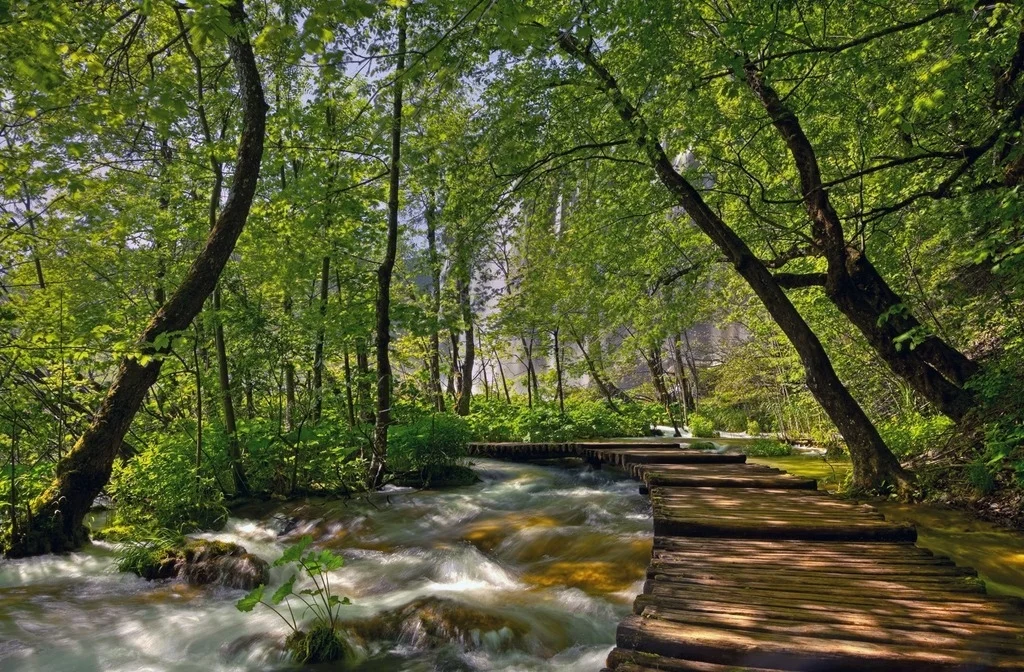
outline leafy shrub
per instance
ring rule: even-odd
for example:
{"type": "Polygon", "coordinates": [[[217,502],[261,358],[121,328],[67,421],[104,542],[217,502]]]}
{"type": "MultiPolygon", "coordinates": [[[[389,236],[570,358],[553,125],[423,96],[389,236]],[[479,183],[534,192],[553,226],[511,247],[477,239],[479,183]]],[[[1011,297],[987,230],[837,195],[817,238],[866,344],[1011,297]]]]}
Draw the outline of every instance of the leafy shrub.
{"type": "Polygon", "coordinates": [[[748,421],[746,429],[746,433],[751,436],[758,436],[762,433],[762,429],[760,425],[757,420],[752,419],[748,421]]]}
{"type": "Polygon", "coordinates": [[[712,442],[708,441],[698,441],[690,443],[685,447],[694,450],[714,450],[718,447],[712,442]]]}
{"type": "Polygon", "coordinates": [[[708,403],[702,403],[700,407],[700,415],[711,420],[714,426],[728,432],[741,432],[746,429],[748,422],[748,412],[744,407],[738,406],[724,406],[708,403]]]}
{"type": "Polygon", "coordinates": [[[745,453],[750,456],[767,457],[775,457],[788,456],[792,454],[792,447],[775,439],[757,439],[751,445],[746,448],[745,453]]]}
{"type": "Polygon", "coordinates": [[[181,533],[221,527],[227,519],[227,511],[223,503],[223,494],[215,479],[204,472],[197,477],[194,462],[195,447],[187,435],[163,436],[163,441],[149,446],[129,461],[115,463],[108,491],[115,504],[112,524],[145,530],[166,529],[181,533]]]}
{"type": "Polygon", "coordinates": [[[268,608],[284,620],[291,630],[286,644],[296,662],[303,664],[313,664],[337,661],[345,655],[346,647],[337,632],[340,606],[351,604],[347,597],[339,597],[331,591],[328,574],[344,566],[343,558],[328,550],[306,552],[312,541],[312,537],[306,536],[290,547],[273,563],[274,567],[291,565],[297,569],[265,600],[266,585],[260,585],[238,601],[235,607],[241,612],[251,612],[258,604],[268,608]],[[313,583],[313,588],[295,592],[295,584],[303,574],[313,583]],[[304,607],[297,616],[289,603],[287,610],[277,608],[289,599],[301,602],[304,607]],[[308,614],[313,614],[308,633],[304,630],[302,620],[308,614]]]}
{"type": "Polygon", "coordinates": [[[389,430],[388,451],[388,464],[392,471],[401,472],[419,471],[432,467],[455,464],[467,454],[466,447],[471,437],[470,425],[463,418],[454,415],[437,413],[420,419],[406,425],[397,425],[389,430]]]}
{"type": "Polygon", "coordinates": [[[920,454],[943,444],[948,436],[953,426],[953,421],[941,415],[927,416],[915,411],[878,423],[879,433],[896,456],[903,457],[920,454]]]}
{"type": "Polygon", "coordinates": [[[694,437],[705,438],[710,438],[714,436],[714,424],[712,420],[704,416],[695,413],[690,415],[689,420],[689,425],[691,433],[694,437]]]}
{"type": "Polygon", "coordinates": [[[170,551],[183,543],[184,537],[178,533],[168,530],[156,530],[149,532],[140,532],[135,538],[119,543],[115,549],[117,570],[123,572],[129,572],[145,578],[151,572],[153,567],[158,566],[163,557],[170,551]]]}
{"type": "Polygon", "coordinates": [[[534,404],[533,408],[523,405],[513,405],[492,401],[476,405],[475,410],[467,419],[475,440],[484,441],[516,441],[561,442],[601,438],[631,437],[648,435],[650,427],[663,410],[656,404],[619,403],[615,412],[603,401],[570,397],[566,399],[564,415],[555,404],[534,404]]]}
{"type": "Polygon", "coordinates": [[[967,466],[966,476],[968,481],[975,491],[978,496],[987,496],[996,490],[996,482],[995,477],[988,465],[982,461],[976,461],[967,466]]]}

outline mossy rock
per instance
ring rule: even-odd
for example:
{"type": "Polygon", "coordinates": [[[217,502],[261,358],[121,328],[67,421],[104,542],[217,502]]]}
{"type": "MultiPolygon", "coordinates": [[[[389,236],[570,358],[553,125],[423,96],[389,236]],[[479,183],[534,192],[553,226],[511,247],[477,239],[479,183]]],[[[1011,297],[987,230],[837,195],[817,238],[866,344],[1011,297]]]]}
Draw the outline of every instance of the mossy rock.
{"type": "Polygon", "coordinates": [[[222,585],[228,587],[250,590],[269,581],[269,563],[247,552],[245,548],[237,544],[227,542],[206,540],[191,540],[178,548],[158,549],[134,548],[125,553],[119,566],[122,571],[132,572],[147,580],[157,580],[179,578],[192,585],[222,585]]]}
{"type": "Polygon", "coordinates": [[[691,443],[687,445],[687,448],[694,450],[714,450],[718,448],[713,442],[709,441],[697,441],[691,443]]]}
{"type": "Polygon", "coordinates": [[[482,481],[473,470],[468,467],[460,465],[446,465],[429,467],[419,471],[396,473],[392,483],[398,486],[431,489],[436,489],[469,486],[482,481]]]}
{"type": "Polygon", "coordinates": [[[298,630],[287,638],[285,645],[295,661],[300,664],[314,664],[333,663],[343,660],[347,656],[348,648],[343,640],[337,632],[327,625],[318,625],[308,632],[298,630]]]}

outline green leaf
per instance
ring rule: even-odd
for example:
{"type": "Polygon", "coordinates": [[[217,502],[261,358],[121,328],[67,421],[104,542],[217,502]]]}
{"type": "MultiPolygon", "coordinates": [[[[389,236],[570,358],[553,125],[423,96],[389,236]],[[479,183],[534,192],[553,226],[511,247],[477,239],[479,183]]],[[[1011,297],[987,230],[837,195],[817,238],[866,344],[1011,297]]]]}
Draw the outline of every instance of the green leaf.
{"type": "Polygon", "coordinates": [[[301,538],[298,542],[287,548],[281,556],[273,564],[273,566],[279,566],[298,561],[307,548],[312,544],[312,536],[306,535],[301,538]]]}
{"type": "Polygon", "coordinates": [[[260,584],[237,602],[235,607],[242,612],[251,612],[262,600],[265,589],[265,584],[260,584]]]}
{"type": "Polygon", "coordinates": [[[271,602],[276,605],[281,603],[285,598],[293,593],[293,589],[297,576],[298,575],[292,575],[289,579],[276,590],[271,597],[271,602]]]}

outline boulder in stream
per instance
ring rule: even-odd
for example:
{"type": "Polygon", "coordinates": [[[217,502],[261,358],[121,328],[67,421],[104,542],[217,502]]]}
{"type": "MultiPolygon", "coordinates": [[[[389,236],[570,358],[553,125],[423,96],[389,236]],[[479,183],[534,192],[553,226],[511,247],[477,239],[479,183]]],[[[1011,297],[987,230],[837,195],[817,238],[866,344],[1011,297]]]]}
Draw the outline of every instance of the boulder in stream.
{"type": "Polygon", "coordinates": [[[123,569],[131,571],[148,580],[178,578],[192,585],[221,585],[232,588],[250,590],[269,581],[269,564],[264,560],[247,552],[245,548],[237,544],[226,542],[203,540],[193,540],[186,543],[183,547],[152,551],[138,556],[133,562],[121,564],[123,569]]]}

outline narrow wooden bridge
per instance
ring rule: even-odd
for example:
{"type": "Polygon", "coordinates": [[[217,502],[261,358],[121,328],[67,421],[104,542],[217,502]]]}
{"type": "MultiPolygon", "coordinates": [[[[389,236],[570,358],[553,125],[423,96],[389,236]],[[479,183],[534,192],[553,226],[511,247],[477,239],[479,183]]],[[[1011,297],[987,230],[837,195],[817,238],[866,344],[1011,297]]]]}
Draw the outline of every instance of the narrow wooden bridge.
{"type": "Polygon", "coordinates": [[[635,599],[634,614],[619,624],[615,649],[608,655],[606,672],[692,671],[707,672],[748,671],[938,671],[1024,670],[1024,605],[1018,600],[988,595],[974,572],[915,545],[915,527],[889,522],[872,507],[838,499],[816,489],[816,482],[761,465],[745,464],[745,456],[686,450],[679,442],[637,443],[471,443],[470,455],[517,461],[573,457],[621,468],[641,482],[641,491],[650,495],[654,520],[654,545],[643,593],[635,599]]]}

